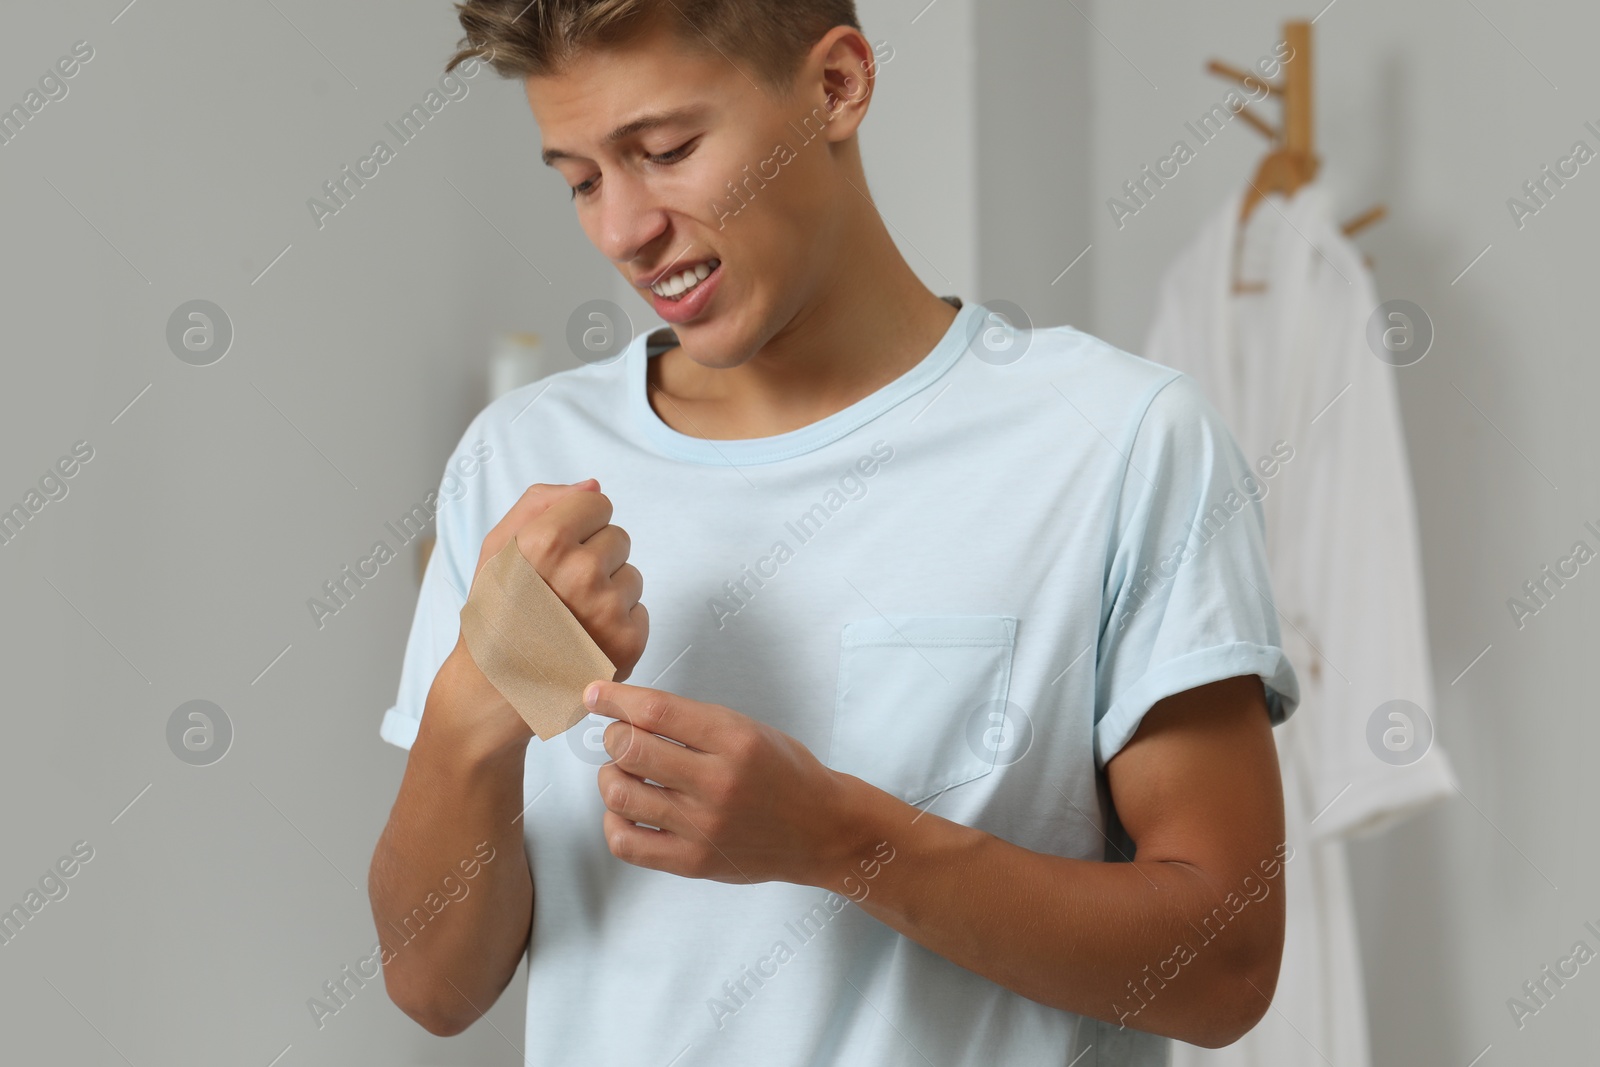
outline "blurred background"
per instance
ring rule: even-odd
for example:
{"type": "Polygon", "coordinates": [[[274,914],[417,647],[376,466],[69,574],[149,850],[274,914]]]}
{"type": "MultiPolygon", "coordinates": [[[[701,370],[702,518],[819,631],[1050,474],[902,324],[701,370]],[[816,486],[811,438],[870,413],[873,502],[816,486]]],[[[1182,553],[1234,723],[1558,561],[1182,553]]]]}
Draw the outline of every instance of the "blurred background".
{"type": "MultiPolygon", "coordinates": [[[[577,364],[564,339],[576,308],[597,297],[618,301],[641,331],[659,323],[579,230],[560,176],[546,169],[521,86],[489,71],[440,83],[460,30],[449,3],[421,0],[330,5],[304,0],[62,0],[0,6],[0,107],[25,106],[27,121],[0,127],[0,507],[44,498],[0,548],[4,742],[0,747],[0,908],[22,902],[54,870],[63,889],[0,947],[0,1060],[81,1064],[514,1064],[521,1061],[522,980],[462,1037],[435,1039],[400,1013],[373,981],[320,1021],[307,1005],[374,943],[364,875],[407,757],[377,734],[396,689],[424,539],[414,538],[335,615],[316,618],[306,604],[438,487],[446,456],[493,390],[577,364]],[[381,139],[400,147],[332,214],[309,206],[381,139]],[[432,91],[445,101],[408,142],[387,129],[432,91]]],[[[1394,374],[1414,490],[1437,707],[1427,709],[1459,780],[1451,796],[1348,848],[1373,1064],[1414,1067],[1597,1062],[1600,972],[1586,966],[1520,1020],[1509,1001],[1581,941],[1600,949],[1600,869],[1594,849],[1596,578],[1587,566],[1522,627],[1507,604],[1597,526],[1594,303],[1600,166],[1584,166],[1537,202],[1523,188],[1582,142],[1600,149],[1600,8],[1573,0],[1344,0],[1303,6],[1255,0],[1186,4],[1126,0],[861,0],[864,33],[891,48],[862,137],[868,177],[908,260],[935,293],[1015,303],[1038,325],[1072,324],[1138,354],[1168,265],[1255,171],[1267,142],[1233,121],[1130,218],[1109,203],[1229,89],[1209,60],[1249,67],[1281,40],[1286,19],[1315,20],[1317,152],[1342,217],[1383,203],[1388,217],[1353,238],[1371,259],[1379,299],[1413,301],[1435,331],[1430,355],[1394,374]]],[[[1335,1062],[1309,1043],[1299,1063],[1335,1062]]]]}

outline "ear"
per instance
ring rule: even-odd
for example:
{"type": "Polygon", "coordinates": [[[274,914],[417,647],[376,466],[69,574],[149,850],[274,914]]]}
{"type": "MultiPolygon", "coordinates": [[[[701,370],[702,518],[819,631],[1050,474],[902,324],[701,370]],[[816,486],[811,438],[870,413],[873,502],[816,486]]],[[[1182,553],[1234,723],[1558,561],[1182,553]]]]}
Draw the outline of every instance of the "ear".
{"type": "Polygon", "coordinates": [[[872,47],[859,30],[849,26],[839,26],[830,31],[814,46],[811,64],[820,64],[825,113],[830,117],[825,131],[829,141],[835,143],[846,140],[855,134],[868,110],[876,79],[876,58],[872,47]]]}

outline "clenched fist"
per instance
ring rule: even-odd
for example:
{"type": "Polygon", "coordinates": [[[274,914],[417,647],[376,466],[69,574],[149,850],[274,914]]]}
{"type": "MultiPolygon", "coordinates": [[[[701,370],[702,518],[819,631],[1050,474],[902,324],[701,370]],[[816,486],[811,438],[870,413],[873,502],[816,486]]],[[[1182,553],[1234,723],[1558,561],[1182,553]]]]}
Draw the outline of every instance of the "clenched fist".
{"type": "Polygon", "coordinates": [[[514,537],[522,554],[578,620],[617,669],[616,681],[626,680],[642,655],[648,638],[648,613],[641,601],[643,577],[637,568],[626,562],[632,544],[626,532],[610,522],[613,506],[592,479],[573,485],[536,484],[530,487],[484,540],[475,574],[514,537]]]}

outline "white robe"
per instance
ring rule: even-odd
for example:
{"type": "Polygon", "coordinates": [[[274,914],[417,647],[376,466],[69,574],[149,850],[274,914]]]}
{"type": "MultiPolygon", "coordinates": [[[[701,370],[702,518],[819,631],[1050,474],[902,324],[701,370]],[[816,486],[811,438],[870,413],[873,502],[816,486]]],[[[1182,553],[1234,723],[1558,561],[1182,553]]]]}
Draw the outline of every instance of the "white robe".
{"type": "Polygon", "coordinates": [[[1366,343],[1367,322],[1380,303],[1360,253],[1338,229],[1327,191],[1314,183],[1286,202],[1279,196],[1257,206],[1241,238],[1238,200],[1225,204],[1167,271],[1144,356],[1192,375],[1226,419],[1252,465],[1282,440],[1295,452],[1271,478],[1262,477],[1269,563],[1284,643],[1302,686],[1302,705],[1275,733],[1284,781],[1287,841],[1295,849],[1279,888],[1288,894],[1284,959],[1271,1011],[1240,1041],[1219,1051],[1173,1042],[1172,1067],[1282,1067],[1288,1063],[1368,1067],[1370,1056],[1357,934],[1343,840],[1385,827],[1454,792],[1457,778],[1440,744],[1426,625],[1415,507],[1393,376],[1406,372],[1380,361],[1366,343]],[[1434,741],[1426,756],[1404,767],[1385,763],[1368,746],[1368,722],[1376,708],[1398,697],[1422,707],[1434,723],[1434,741]],[[1235,248],[1244,282],[1266,281],[1264,293],[1232,295],[1235,248]]]}

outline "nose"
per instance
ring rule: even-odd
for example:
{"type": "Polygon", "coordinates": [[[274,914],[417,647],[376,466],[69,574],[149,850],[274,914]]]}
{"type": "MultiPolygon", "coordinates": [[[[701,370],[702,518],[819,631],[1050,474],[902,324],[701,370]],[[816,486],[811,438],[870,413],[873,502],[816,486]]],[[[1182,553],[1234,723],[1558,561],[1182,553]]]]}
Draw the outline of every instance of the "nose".
{"type": "Polygon", "coordinates": [[[667,212],[645,182],[622,171],[614,176],[608,176],[602,189],[599,208],[594,218],[594,230],[590,235],[597,248],[613,262],[623,265],[639,257],[643,249],[663,234],[668,224],[667,212]]]}

